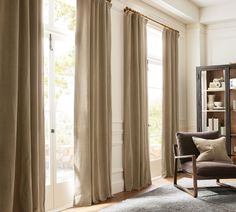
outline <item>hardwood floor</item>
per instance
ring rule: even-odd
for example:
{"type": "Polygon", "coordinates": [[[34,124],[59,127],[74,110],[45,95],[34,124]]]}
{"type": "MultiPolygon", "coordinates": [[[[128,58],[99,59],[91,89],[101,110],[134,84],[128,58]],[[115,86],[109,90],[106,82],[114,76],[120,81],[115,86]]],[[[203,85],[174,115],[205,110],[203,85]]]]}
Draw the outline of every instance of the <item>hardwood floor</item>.
{"type": "MultiPolygon", "coordinates": [[[[114,197],[101,203],[94,205],[86,207],[71,208],[69,209],[64,210],[63,212],[96,212],[102,209],[113,205],[114,204],[121,202],[121,201],[132,197],[136,195],[142,194],[146,192],[148,192],[157,188],[164,185],[172,184],[173,182],[173,178],[159,178],[152,181],[152,185],[140,191],[125,192],[121,192],[114,195],[114,197]]],[[[184,178],[189,176],[186,174],[182,173],[178,175],[178,179],[184,178]]],[[[226,180],[223,180],[223,182],[231,182],[236,183],[236,179],[230,179],[226,180]]]]}
{"type": "MultiPolygon", "coordinates": [[[[161,178],[161,177],[152,181],[152,185],[140,191],[125,192],[121,192],[114,195],[114,197],[98,204],[97,204],[90,206],[84,207],[70,208],[63,211],[64,212],[95,212],[107,207],[109,207],[124,200],[146,192],[148,192],[157,188],[164,185],[172,184],[173,182],[173,178],[161,178]]],[[[229,184],[233,183],[234,184],[236,183],[236,179],[223,179],[225,180],[221,180],[221,182],[229,183],[229,184]]],[[[189,175],[185,173],[179,173],[178,175],[178,179],[189,177],[189,175]]]]}
{"type": "MultiPolygon", "coordinates": [[[[121,201],[142,193],[148,192],[157,188],[163,185],[167,185],[168,184],[173,183],[173,178],[168,178],[162,179],[164,178],[160,178],[153,180],[152,185],[140,191],[125,192],[121,192],[114,195],[114,197],[101,203],[94,205],[86,207],[71,208],[63,211],[64,212],[93,212],[101,210],[103,208],[108,207],[121,201]]],[[[182,174],[179,178],[185,177],[186,176],[182,174]]]]}

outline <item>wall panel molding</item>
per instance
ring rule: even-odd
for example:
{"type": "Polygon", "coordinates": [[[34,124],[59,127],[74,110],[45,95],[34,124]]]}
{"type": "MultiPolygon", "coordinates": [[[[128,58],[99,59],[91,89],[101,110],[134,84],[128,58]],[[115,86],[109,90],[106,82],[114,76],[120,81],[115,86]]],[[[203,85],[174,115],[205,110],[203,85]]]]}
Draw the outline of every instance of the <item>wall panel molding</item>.
{"type": "Polygon", "coordinates": [[[236,51],[235,47],[236,43],[236,21],[229,21],[231,22],[227,22],[221,23],[208,25],[207,30],[207,38],[206,36],[207,44],[207,65],[226,64],[233,62],[236,62],[236,51]]]}

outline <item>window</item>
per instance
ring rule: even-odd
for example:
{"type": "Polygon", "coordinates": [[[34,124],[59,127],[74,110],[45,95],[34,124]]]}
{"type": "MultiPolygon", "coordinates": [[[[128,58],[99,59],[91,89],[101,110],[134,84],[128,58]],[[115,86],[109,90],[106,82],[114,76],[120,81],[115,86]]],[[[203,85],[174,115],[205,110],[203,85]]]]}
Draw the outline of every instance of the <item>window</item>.
{"type": "Polygon", "coordinates": [[[149,136],[150,154],[150,158],[151,162],[161,159],[161,147],[162,125],[162,31],[155,27],[148,24],[147,31],[147,44],[148,50],[147,48],[148,56],[148,98],[149,120],[149,136]]]}
{"type": "Polygon", "coordinates": [[[44,0],[44,51],[44,87],[45,117],[45,142],[46,164],[46,184],[47,188],[46,199],[46,208],[49,209],[62,207],[72,201],[73,193],[70,189],[71,187],[68,182],[73,182],[73,153],[74,135],[73,137],[74,123],[73,117],[74,111],[74,66],[75,49],[74,44],[76,9],[76,0],[44,0]],[[47,203],[47,200],[53,200],[52,203],[47,203]],[[69,197],[71,201],[68,200],[69,197]]]}

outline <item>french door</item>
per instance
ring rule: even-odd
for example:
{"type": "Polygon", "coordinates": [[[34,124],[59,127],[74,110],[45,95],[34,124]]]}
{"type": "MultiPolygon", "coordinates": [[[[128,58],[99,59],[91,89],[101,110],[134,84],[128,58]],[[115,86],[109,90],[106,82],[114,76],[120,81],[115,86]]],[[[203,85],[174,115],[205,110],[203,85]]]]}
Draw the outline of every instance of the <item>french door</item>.
{"type": "Polygon", "coordinates": [[[45,121],[45,133],[46,179],[46,210],[50,211],[62,209],[71,206],[73,201],[73,177],[74,173],[73,168],[73,128],[74,80],[74,41],[76,4],[76,0],[44,0],[43,14],[44,20],[44,87],[45,121]]]}
{"type": "Polygon", "coordinates": [[[44,73],[45,95],[45,140],[46,162],[46,205],[47,209],[56,209],[72,205],[73,193],[73,116],[74,77],[74,45],[61,35],[46,33],[44,43],[44,57],[45,69],[44,73]]]}

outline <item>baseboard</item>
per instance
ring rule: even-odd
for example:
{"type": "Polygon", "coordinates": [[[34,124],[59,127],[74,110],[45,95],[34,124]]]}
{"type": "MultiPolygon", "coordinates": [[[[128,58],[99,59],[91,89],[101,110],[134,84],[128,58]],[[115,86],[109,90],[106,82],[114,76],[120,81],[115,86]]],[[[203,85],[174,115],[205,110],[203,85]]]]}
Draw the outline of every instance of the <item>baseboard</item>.
{"type": "Polygon", "coordinates": [[[125,191],[124,190],[124,181],[122,180],[115,182],[112,183],[112,194],[116,194],[117,193],[125,191]]]}
{"type": "Polygon", "coordinates": [[[68,204],[66,205],[55,209],[47,210],[47,212],[55,212],[62,211],[66,209],[73,208],[73,203],[68,204]]]}
{"type": "Polygon", "coordinates": [[[157,176],[155,177],[154,177],[151,179],[152,181],[157,180],[163,178],[161,176],[157,176]]]}

